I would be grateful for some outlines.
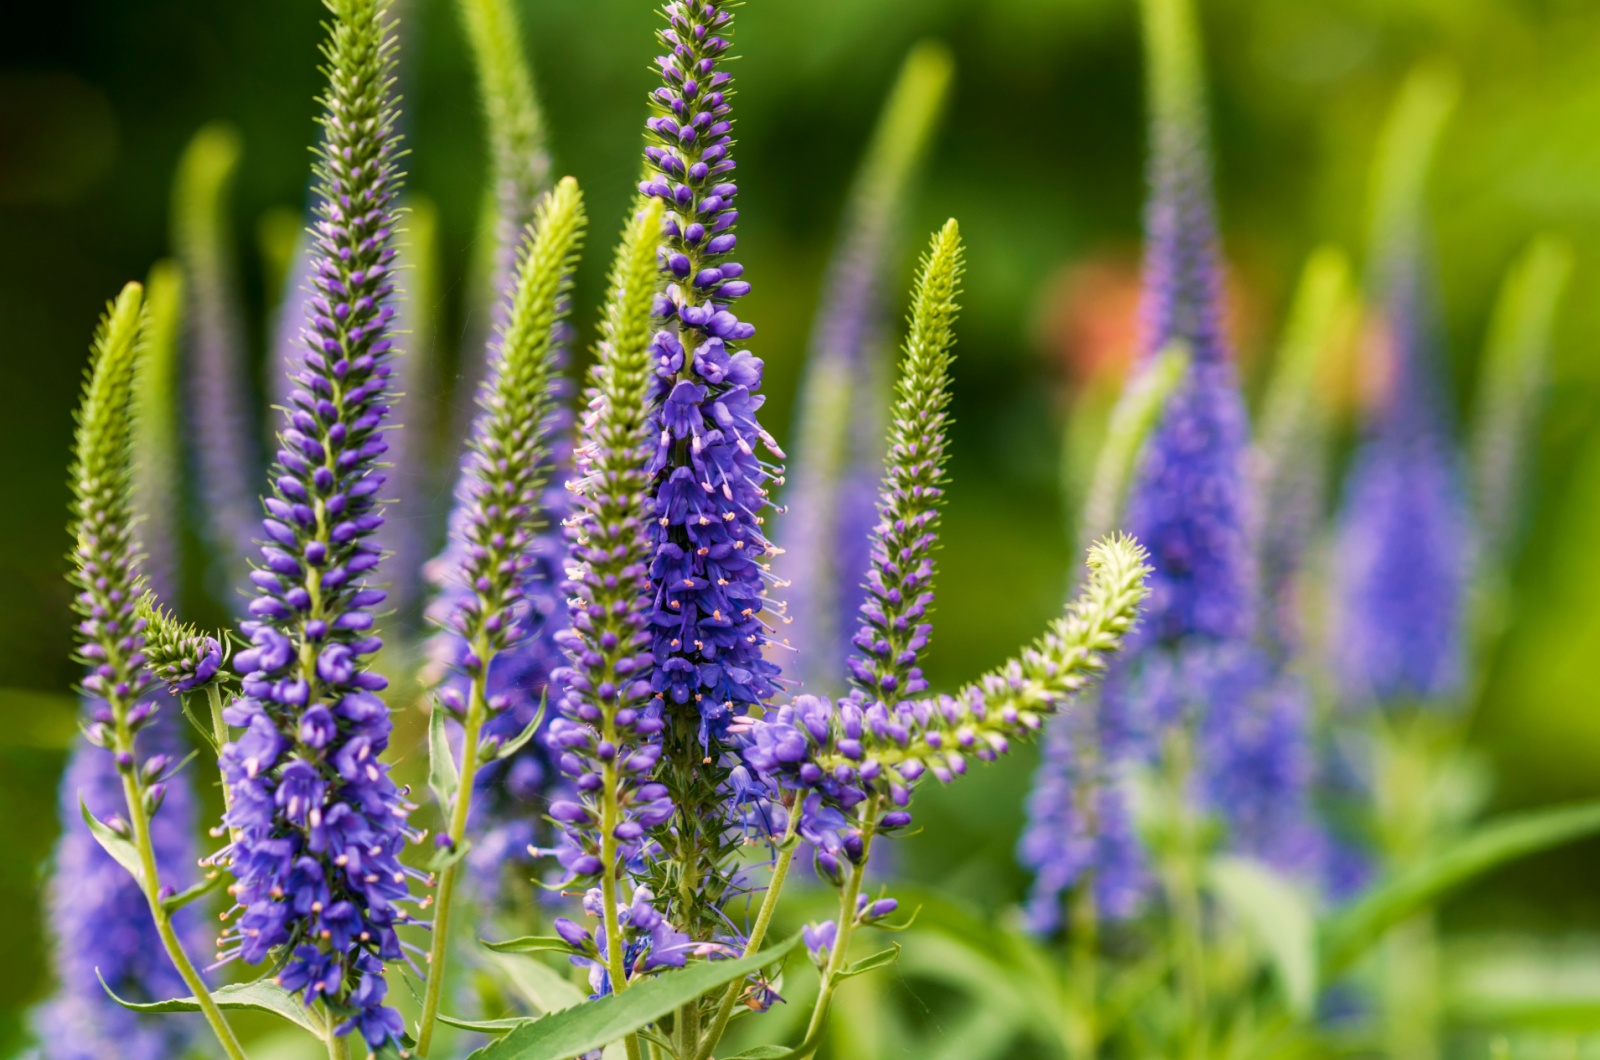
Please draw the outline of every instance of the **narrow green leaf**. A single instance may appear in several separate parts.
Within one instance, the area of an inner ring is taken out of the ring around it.
[[[548,700],[548,688],[541,695],[540,705],[534,716],[521,732],[508,742],[498,748],[494,755],[495,759],[505,759],[515,754],[532,739],[543,720],[546,712]]]
[[[1503,864],[1600,832],[1600,800],[1509,816],[1483,825],[1436,856],[1381,884],[1325,924],[1320,945],[1324,978],[1347,968],[1391,926],[1400,923],[1456,887]]]
[[[305,1029],[321,1039],[324,1029],[311,1011],[295,996],[268,979],[261,979],[251,983],[228,985],[211,992],[211,997],[219,1009],[260,1011],[275,1015]],[[117,996],[101,978],[101,982],[108,995],[121,1006],[132,1011],[148,1013],[200,1012],[199,1002],[191,996],[150,1003],[129,1002]]]
[[[1314,912],[1309,901],[1291,882],[1259,862],[1247,858],[1224,857],[1212,862],[1209,879],[1210,889],[1261,950],[1273,970],[1291,1013],[1300,1018],[1310,1017],[1317,994],[1317,977]]]
[[[873,970],[891,965],[898,958],[901,948],[900,943],[894,943],[888,948],[854,962],[839,971],[838,975],[841,980],[860,975]]]
[[[83,820],[101,847],[121,865],[143,886],[144,882],[143,868],[138,850],[129,839],[119,834],[93,816],[80,794],[80,809]]]
[[[440,1012],[437,1017],[440,1022],[459,1029],[481,1033],[498,1035],[536,1021],[542,1017],[517,1017],[487,1020],[468,1020],[456,1018]]]
[[[525,953],[547,951],[554,951],[569,954],[573,953],[573,946],[558,936],[525,936],[515,939],[499,942],[480,940],[480,944],[492,951],[499,953]]]
[[[429,764],[428,783],[443,814],[448,818],[454,798],[459,788],[459,771],[447,738],[445,718],[446,709],[436,700],[430,712],[429,729]]]
[[[559,1012],[513,1031],[503,1038],[471,1054],[470,1060],[565,1060],[617,1040],[644,1027],[718,987],[779,961],[797,945],[801,939],[798,933],[785,941],[744,959],[702,962],[637,983],[621,992]]]
[[[220,754],[220,749],[210,725],[194,711],[191,704],[194,697],[190,695],[183,695],[179,697],[182,711],[185,717],[213,751]]]
[[[162,903],[164,909],[170,913],[190,904],[226,884],[228,876],[219,870],[212,870],[208,877],[188,888],[164,899]]]
[[[784,1060],[797,1054],[797,1050],[790,1047],[771,1045],[763,1045],[751,1048],[729,1057],[725,1060]]]

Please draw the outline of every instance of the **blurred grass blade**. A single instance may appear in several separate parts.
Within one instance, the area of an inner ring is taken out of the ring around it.
[[[1291,1013],[1302,1020],[1312,1015],[1317,993],[1316,925],[1311,902],[1293,883],[1258,861],[1237,857],[1221,857],[1210,866],[1208,885],[1222,906],[1253,940],[1273,970]]]
[[[1322,974],[1328,979],[1349,967],[1389,928],[1434,903],[1451,890],[1503,864],[1595,834],[1600,833],[1600,800],[1529,812],[1489,822],[1426,861],[1388,881],[1382,882],[1324,924],[1320,943]]]
[[[1489,558],[1502,561],[1520,530],[1518,515],[1524,505],[1529,460],[1546,379],[1556,310],[1573,267],[1573,249],[1563,240],[1546,234],[1535,239],[1507,272],[1494,307],[1477,395],[1471,440],[1478,518]]]

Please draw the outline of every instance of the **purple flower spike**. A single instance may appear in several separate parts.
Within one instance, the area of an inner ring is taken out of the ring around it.
[[[1446,701],[1461,690],[1465,672],[1464,621],[1472,532],[1459,458],[1450,436],[1438,379],[1437,327],[1424,294],[1420,249],[1409,239],[1391,251],[1384,279],[1382,318],[1374,355],[1382,359],[1379,376],[1388,382],[1371,414],[1346,487],[1336,548],[1335,654],[1342,695],[1349,704],[1359,706]]]
[[[387,683],[364,662],[382,646],[370,633],[383,593],[366,585],[381,556],[372,536],[383,521],[378,505],[391,358],[393,204],[400,182],[394,105],[386,98],[396,47],[384,0],[338,0],[327,53],[330,75],[319,155],[315,269],[302,357],[286,413],[260,553],[249,620],[240,624],[253,645],[234,658],[244,691],[226,716],[246,732],[222,749],[221,764],[232,802],[227,822],[237,838],[228,849],[238,919],[221,939],[222,957],[255,963],[281,955],[279,982],[300,984],[308,1004],[319,997],[344,1018],[339,1033],[359,1030],[374,1049],[399,1036],[399,1015],[384,1007],[383,965],[402,956],[395,926],[411,919],[398,905],[409,898],[406,870],[398,857],[411,833],[405,822],[408,805],[381,758],[392,730],[387,706],[374,695]]]

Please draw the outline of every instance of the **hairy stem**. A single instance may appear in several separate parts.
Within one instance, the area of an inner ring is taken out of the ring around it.
[[[350,1060],[351,1056],[348,1036],[340,1036],[335,1033],[336,1019],[333,1013],[324,1005],[321,1006],[324,1029],[323,1039],[327,1049],[329,1060]]]
[[[768,930],[797,847],[796,837],[801,808],[797,805],[791,808],[788,826],[781,841],[768,887],[742,956],[747,957],[758,951]],[[741,982],[737,981],[728,986],[712,1024],[694,1056],[694,1060],[710,1060],[710,1055],[725,1031],[740,993]]]
[[[863,849],[859,863],[854,864],[840,895],[836,942],[823,973],[819,991],[808,1026],[804,1042],[795,1060],[807,1060],[815,1054],[831,1000],[840,980],[839,975],[846,963],[846,955],[853,933],[856,916],[856,905],[871,848],[876,823],[880,815],[882,796],[873,796],[866,801],[861,819],[865,823],[862,831]]]
[[[163,904],[157,865],[150,829],[150,820],[145,808],[143,787],[134,773],[124,770],[122,780],[131,826],[132,840],[139,853],[142,875],[141,883],[159,936],[174,966],[197,1001],[207,1021],[230,1060],[245,1060],[245,1054],[238,1040],[186,952],[173,926],[170,914]],[[132,748],[132,734],[125,731],[123,745]]]
[[[473,649],[484,663],[473,674],[463,729],[463,748],[459,782],[447,832],[458,856],[441,871],[428,962],[429,966],[418,1030],[416,1051],[418,1056],[427,1056],[436,1023],[447,960],[450,916],[454,893],[464,859],[461,855],[479,758],[479,740],[485,712],[485,688],[489,666],[495,654],[486,637],[481,636]]]

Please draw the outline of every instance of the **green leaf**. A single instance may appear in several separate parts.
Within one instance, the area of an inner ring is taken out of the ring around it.
[[[1306,896],[1289,881],[1256,860],[1224,856],[1213,862],[1210,871],[1210,888],[1264,954],[1274,972],[1291,1013],[1302,1019],[1311,1015],[1317,994],[1317,973],[1314,912]]]
[[[764,1045],[751,1048],[726,1058],[726,1060],[782,1060],[795,1055],[797,1051],[790,1047],[771,1045]]]
[[[470,839],[463,838],[460,842],[455,843],[448,847],[437,848],[426,864],[427,870],[432,873],[439,874],[449,867],[465,858],[472,848],[473,844]]]
[[[499,953],[524,953],[550,951],[572,954],[574,950],[571,944],[557,936],[526,936],[500,942],[479,939],[481,945],[490,950]]]
[[[459,1029],[488,1034],[501,1034],[535,1021],[541,1017],[517,1017],[487,1020],[468,1020],[455,1018],[441,1012],[437,1017],[440,1022]]]
[[[900,953],[901,947],[899,943],[894,943],[888,948],[854,962],[842,969],[837,973],[840,980],[851,978],[879,968],[885,967],[894,963]]]
[[[299,998],[280,987],[270,979],[261,979],[251,983],[228,985],[211,992],[211,998],[221,1010],[252,1010],[270,1013],[302,1027],[320,1039],[325,1032],[320,1022]],[[198,1001],[191,996],[150,1003],[127,1002],[113,993],[101,978],[101,982],[108,995],[121,1006],[135,1012],[156,1013],[198,1012],[200,1008]]]
[[[512,756],[530,741],[544,718],[546,712],[548,697],[548,688],[541,693],[541,700],[538,710],[525,728],[511,740],[503,745],[496,751],[494,756],[497,761]]]
[[[800,943],[799,933],[785,941],[748,957],[735,960],[702,962],[634,984],[621,992],[553,1014],[507,1034],[504,1038],[471,1054],[470,1060],[565,1060],[617,1040],[644,1027],[714,989],[780,960]]]
[[[446,710],[436,700],[430,712],[429,729],[429,764],[428,783],[443,814],[449,817],[453,800],[459,789],[459,771],[447,738],[445,723]]]
[[[184,695],[179,697],[183,714],[209,747],[215,752],[220,754],[220,749],[211,726],[196,713],[191,707],[192,695]]]
[[[1321,940],[1323,977],[1343,971],[1389,928],[1420,911],[1452,889],[1500,865],[1600,832],[1600,800],[1514,815],[1485,824],[1444,851],[1376,887],[1325,925]]]
[[[132,841],[116,832],[93,816],[80,794],[80,809],[83,820],[101,847],[129,872],[142,887],[144,883],[143,867],[139,853]]]
[[[504,976],[513,990],[541,1014],[558,1012],[582,1003],[586,1000],[586,994],[550,966],[529,955],[510,953],[496,953],[491,951],[486,957]]]
[[[162,906],[169,914],[197,900],[224,885],[228,877],[219,870],[213,870],[206,878],[185,890],[163,899]]]

